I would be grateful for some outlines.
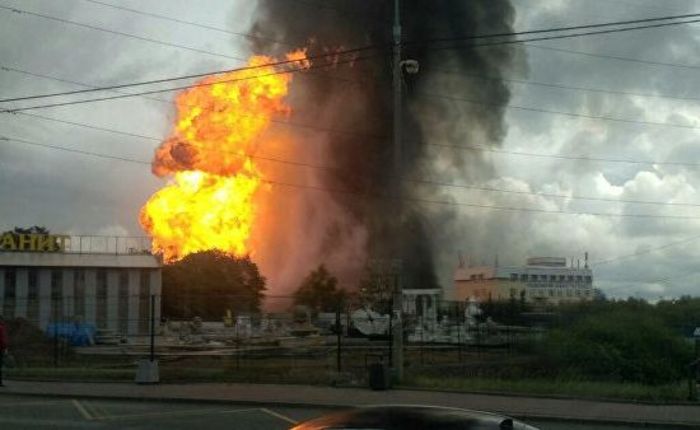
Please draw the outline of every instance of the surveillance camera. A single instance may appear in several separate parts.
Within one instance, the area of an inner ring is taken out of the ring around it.
[[[416,74],[418,73],[420,68],[419,64],[417,60],[409,59],[408,60],[404,60],[400,63],[404,71],[408,74]]]

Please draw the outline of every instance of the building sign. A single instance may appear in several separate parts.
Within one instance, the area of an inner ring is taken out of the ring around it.
[[[58,235],[35,233],[24,233],[4,232],[0,237],[0,251],[29,252],[65,252],[66,248],[66,243],[70,237],[66,235]]]

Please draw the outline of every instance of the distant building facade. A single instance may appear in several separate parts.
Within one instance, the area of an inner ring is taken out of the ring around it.
[[[501,266],[497,265],[472,267],[462,264],[455,270],[453,289],[453,300],[464,301],[472,298],[478,301],[497,301],[514,299],[523,300],[529,303],[542,303],[555,304],[593,300],[597,293],[593,286],[593,277],[592,270],[588,267],[587,256],[582,267],[567,264],[567,259],[558,257],[534,257],[527,259],[525,266]]]
[[[44,330],[53,322],[84,322],[125,335],[146,334],[149,329],[150,320],[151,296],[155,296],[155,320],[160,320],[161,265],[158,259],[149,252],[148,248],[136,245],[145,242],[119,238],[91,237],[89,243],[86,237],[34,234],[17,234],[7,233],[0,238],[0,314],[7,318],[25,318]]]

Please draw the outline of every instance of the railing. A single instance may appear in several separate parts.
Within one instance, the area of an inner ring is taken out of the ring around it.
[[[136,255],[151,254],[151,238],[140,236],[118,236],[96,235],[67,235],[65,242],[65,248],[64,252],[69,253],[115,254],[116,255]]]

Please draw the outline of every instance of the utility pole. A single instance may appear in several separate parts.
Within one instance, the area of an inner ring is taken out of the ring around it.
[[[401,238],[403,225],[403,211],[401,182],[402,168],[402,61],[401,47],[402,37],[400,15],[400,0],[394,0],[393,45],[393,145],[394,166],[393,185],[395,187],[396,207],[393,213],[397,214],[399,222],[393,223],[396,227],[395,250],[398,260],[398,267],[394,267],[395,282],[394,287],[392,316],[395,320],[392,328],[392,364],[396,381],[400,383],[403,379],[403,337],[402,304],[403,300],[402,287],[402,266],[401,262],[402,250],[402,242]]]

